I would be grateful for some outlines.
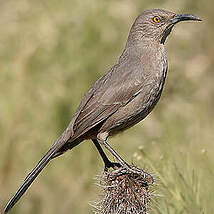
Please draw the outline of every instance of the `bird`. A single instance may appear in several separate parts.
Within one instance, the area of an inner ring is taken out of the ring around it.
[[[111,167],[124,167],[129,168],[129,165],[107,142],[108,137],[113,136],[133,126],[145,118],[153,109],[159,100],[161,96],[167,73],[168,67],[166,52],[164,44],[173,27],[178,23],[182,21],[203,21],[199,18],[190,14],[177,14],[173,12],[162,9],[150,9],[143,12],[138,16],[131,27],[125,47],[114,66],[95,82],[90,88],[83,98],[68,126],[58,139],[54,143],[38,163],[26,177],[17,191],[9,201],[4,210],[5,214],[14,206],[47,164],[53,159],[59,156],[78,145],[85,140],[91,139],[95,145],[105,164],[105,170]],[[106,155],[103,148],[109,151],[115,158],[117,162],[111,162]]]

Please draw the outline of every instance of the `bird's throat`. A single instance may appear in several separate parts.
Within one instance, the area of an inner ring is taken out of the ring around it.
[[[166,28],[161,39],[161,44],[164,44],[166,40],[166,39],[171,32],[172,29],[174,25],[170,25],[170,26]]]

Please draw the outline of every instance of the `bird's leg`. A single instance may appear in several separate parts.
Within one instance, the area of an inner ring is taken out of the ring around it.
[[[113,156],[117,159],[118,163],[113,163],[108,160],[110,163],[111,164],[119,164],[119,169],[120,167],[124,168],[126,173],[129,172],[136,174],[143,174],[144,178],[147,179],[148,179],[148,182],[153,183],[154,181],[153,176],[149,174],[138,168],[131,165],[130,165],[123,160],[114,150],[106,141],[107,140],[99,140],[98,138],[98,144],[101,150],[105,156],[107,158],[99,144],[102,144]],[[146,179],[146,183],[144,184],[148,185]],[[104,162],[106,161],[103,158]],[[112,167],[111,165],[110,167]],[[114,166],[113,168],[115,168]]]
[[[117,170],[124,170],[122,171],[116,175],[120,175],[121,172],[127,174],[127,173],[131,173],[135,175],[143,175],[143,177],[145,188],[148,188],[149,184],[155,183],[154,182],[154,178],[148,173],[134,166],[130,165],[123,160],[105,140],[101,140],[97,139],[99,140],[93,140],[93,141],[101,156],[105,164],[105,171],[106,171],[111,167]],[[116,163],[110,161],[105,154],[100,144],[101,144],[116,158],[118,162]]]
[[[105,165],[104,169],[106,172],[109,168],[113,167],[111,168],[121,167],[121,164],[120,163],[112,162],[110,161],[104,152],[101,146],[100,147],[100,143],[95,139],[92,139],[92,140],[96,147],[99,153],[102,158],[103,161]]]
[[[128,162],[127,164],[114,150],[106,141],[107,140],[102,140],[98,139],[99,144],[103,145],[116,159],[122,167],[129,168]]]

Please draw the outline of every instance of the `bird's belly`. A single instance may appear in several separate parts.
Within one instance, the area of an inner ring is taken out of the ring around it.
[[[158,94],[154,95],[146,104],[144,102],[143,105],[138,110],[137,112],[134,112],[131,114],[125,119],[119,122],[118,126],[111,130],[110,135],[112,135],[117,134],[117,133],[125,130],[135,125],[145,118],[153,109],[157,103],[160,97]]]
[[[142,120],[150,113],[157,103],[161,95],[163,84],[156,84],[152,86],[152,87],[148,85],[147,88],[145,86],[143,91],[137,95],[134,99],[124,106],[118,109],[111,117],[106,120],[101,128],[102,131],[106,131],[112,136],[133,126]]]

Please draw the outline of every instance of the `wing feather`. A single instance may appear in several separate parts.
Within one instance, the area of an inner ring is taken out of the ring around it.
[[[83,101],[78,108],[75,118],[72,123],[74,135],[73,134],[72,139],[77,138],[108,118],[110,116],[117,111],[120,107],[125,105],[133,99],[140,90],[144,82],[144,77],[140,71],[134,66],[130,67],[125,64],[117,64],[107,73],[95,82],[83,99]]]

